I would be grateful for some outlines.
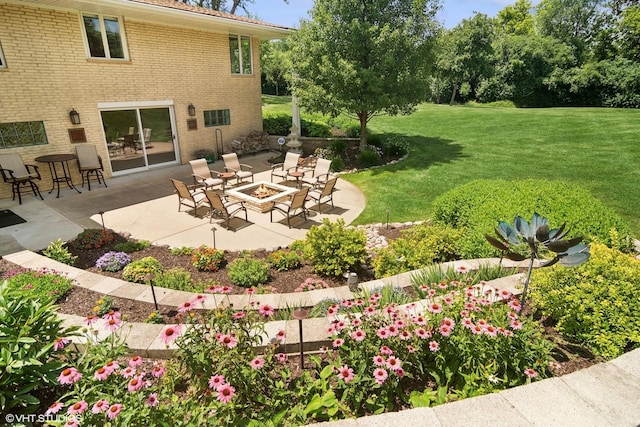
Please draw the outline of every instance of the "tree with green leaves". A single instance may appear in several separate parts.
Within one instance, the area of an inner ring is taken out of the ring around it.
[[[281,89],[286,89],[291,76],[291,60],[287,40],[278,40],[276,41],[263,41],[260,45],[261,69],[265,81],[274,87],[276,96],[280,95]]]
[[[360,123],[360,145],[362,149],[366,144],[366,126],[369,120],[376,115],[385,113],[389,114],[408,113],[426,99],[430,67],[433,62],[433,45],[438,27],[435,21],[435,14],[439,5],[439,0],[317,0],[310,14],[313,19],[301,21],[300,27],[291,37],[293,78],[291,91],[299,97],[300,105],[308,110],[336,116],[341,113],[357,117]]]
[[[532,6],[530,0],[518,0],[513,5],[509,5],[499,11],[496,20],[496,27],[500,32],[511,35],[529,35],[535,32],[533,15],[531,14]]]

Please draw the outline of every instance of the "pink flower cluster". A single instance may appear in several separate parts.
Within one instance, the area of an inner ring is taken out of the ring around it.
[[[211,389],[215,390],[217,394],[216,396],[217,400],[223,403],[229,403],[235,395],[236,389],[232,386],[226,382],[224,375],[213,375],[209,380],[208,384]]]

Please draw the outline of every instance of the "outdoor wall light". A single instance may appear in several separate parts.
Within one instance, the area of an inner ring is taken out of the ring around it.
[[[188,107],[188,115],[192,117],[196,115],[195,111],[195,107],[191,102]]]
[[[69,113],[70,120],[73,125],[76,125],[81,124],[80,117],[79,113],[74,109],[72,109]]]

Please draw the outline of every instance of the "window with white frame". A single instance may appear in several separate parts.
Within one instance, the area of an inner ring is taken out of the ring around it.
[[[0,68],[5,68],[6,66],[6,62],[3,54],[2,47],[0,44]]]
[[[229,35],[229,40],[231,64],[231,70],[232,74],[252,74],[251,38],[248,36],[234,35]]]
[[[120,18],[111,16],[88,14],[82,14],[83,26],[85,33],[89,57],[94,58],[117,59],[127,59],[126,46],[123,30]]]

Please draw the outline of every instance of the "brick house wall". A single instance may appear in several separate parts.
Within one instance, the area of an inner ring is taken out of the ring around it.
[[[2,2],[0,6],[0,42],[7,64],[7,68],[0,68],[0,123],[31,121],[44,121],[48,141],[47,145],[0,149],[0,152],[18,152],[26,163],[35,163],[33,159],[43,154],[75,153],[74,145],[70,141],[68,129],[84,128],[88,143],[95,145],[103,160],[109,158],[98,103],[121,102],[173,101],[180,162],[185,163],[192,159],[194,151],[200,149],[215,149],[214,127],[204,127],[203,110],[230,109],[231,125],[221,126],[225,147],[234,139],[253,131],[262,129],[259,40],[252,36],[253,75],[232,75],[229,51],[229,32],[205,31],[201,29],[157,24],[123,17],[123,30],[126,36],[129,61],[88,59],[85,46],[80,11],[57,10]],[[197,130],[187,130],[187,107],[191,102],[196,108]],[[47,164],[39,164],[43,179],[40,190],[50,189],[51,185]],[[69,119],[69,112],[73,107],[80,115],[82,124],[74,126]],[[0,182],[0,198],[11,197],[10,185]],[[79,182],[77,167],[71,166],[74,182]],[[105,161],[105,176],[111,176],[109,162]]]

